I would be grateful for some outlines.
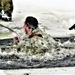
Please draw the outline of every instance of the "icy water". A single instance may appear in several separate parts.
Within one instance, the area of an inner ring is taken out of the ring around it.
[[[0,27],[0,48],[2,47],[2,52],[1,49],[0,50],[0,69],[12,69],[29,68],[43,68],[60,67],[64,67],[75,66],[75,40],[73,34],[72,37],[68,36],[68,32],[69,30],[67,29],[75,23],[75,10],[74,12],[64,11],[49,10],[44,9],[40,10],[42,9],[36,11],[29,8],[30,9],[29,11],[27,7],[25,9],[27,10],[20,10],[20,8],[17,12],[16,10],[16,16],[17,17],[13,16],[14,21],[8,23],[3,21],[0,21],[0,23],[16,31],[20,30],[20,29],[22,26],[26,16],[28,16],[24,14],[27,14],[29,12],[33,12],[33,15],[35,12],[36,16],[41,16],[36,18],[40,19],[39,20],[39,22],[44,28],[45,29],[46,29],[48,34],[51,34],[58,43],[60,46],[61,47],[56,50],[57,49],[53,49],[52,48],[51,53],[46,52],[43,56],[39,56],[39,57],[34,55],[32,56],[27,56],[26,54],[22,53],[17,53],[16,51],[12,51],[8,52],[8,53],[4,51],[6,46],[11,46],[13,44],[12,39],[13,41],[12,37],[14,36],[11,36],[12,32],[11,32],[7,29],[3,27]],[[9,39],[4,39],[2,38],[6,37]],[[67,37],[64,37],[65,36]]]
[[[68,46],[66,44],[66,46],[61,48],[61,52],[62,50],[61,54],[58,48],[58,50],[59,51],[55,52],[59,54],[54,55],[54,57],[49,56],[52,54],[49,55],[49,54],[45,56],[38,57],[34,56],[27,56],[23,54],[17,53],[11,53],[13,52],[7,53],[1,52],[0,55],[0,69],[16,69],[31,68],[45,68],[60,67],[66,67],[75,66],[75,54],[73,50],[71,49],[74,49],[73,45],[71,46],[72,45]],[[53,38],[58,42],[59,40],[61,44],[65,44],[63,43],[69,41],[68,44],[70,43],[74,43],[74,37],[70,38],[67,37],[63,38]],[[3,45],[9,46],[8,45],[10,46],[14,43],[12,41],[14,40],[11,38],[9,39],[1,39],[0,42],[0,46]],[[66,51],[63,52],[64,48]],[[72,50],[71,51],[71,52],[68,51]],[[64,53],[65,52],[67,53]]]
[[[75,56],[71,57],[70,58],[69,56],[61,60],[37,60],[31,59],[33,60],[27,60],[15,59],[11,60],[13,59],[1,59],[0,62],[0,69],[17,69],[30,68],[46,68],[59,67],[70,67],[75,66]]]

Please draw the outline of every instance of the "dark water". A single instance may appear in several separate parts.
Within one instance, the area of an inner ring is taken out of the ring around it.
[[[75,55],[71,56],[73,57],[67,55],[65,58],[61,59],[54,60],[46,59],[48,60],[44,59],[36,59],[30,58],[32,59],[28,58],[29,57],[22,59],[24,58],[19,58],[17,55],[14,54],[5,56],[0,55],[0,69],[16,69],[29,68],[46,68],[59,67],[68,67],[72,66],[70,67],[75,66]],[[6,39],[0,40],[0,46],[5,45],[9,45],[9,46],[13,44],[12,40],[13,41],[12,37],[11,39]],[[64,43],[66,41],[70,40],[70,42],[75,42],[74,39],[74,37],[69,38],[67,37],[65,38],[53,38],[57,41],[61,41],[59,42]]]
[[[58,42],[61,41],[59,42],[63,43],[69,40],[71,42],[75,42],[74,37],[75,39],[74,35],[73,37],[55,37],[54,40]],[[0,46],[3,45],[4,45],[8,46],[13,45],[13,38],[10,38],[6,39],[0,39]]]
[[[23,60],[25,59],[16,59],[18,58],[14,59],[0,59],[0,69],[18,69],[22,68],[20,69],[25,68],[46,68],[59,67],[68,67],[72,66],[70,67],[75,66],[75,56],[71,57],[67,56],[66,58],[59,60],[39,60],[35,59],[37,60],[33,59],[29,60],[30,59]]]

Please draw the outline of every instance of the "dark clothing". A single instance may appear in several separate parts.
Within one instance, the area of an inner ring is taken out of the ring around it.
[[[0,0],[0,11],[3,10],[4,10],[5,14],[7,12],[12,13],[13,11],[13,4],[12,0]]]

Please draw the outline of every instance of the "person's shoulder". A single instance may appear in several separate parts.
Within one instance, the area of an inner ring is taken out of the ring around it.
[[[48,34],[47,33],[44,29],[43,29],[39,28],[39,32],[45,37],[50,37],[52,35]]]

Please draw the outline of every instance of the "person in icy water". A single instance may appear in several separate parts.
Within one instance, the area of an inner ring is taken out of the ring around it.
[[[11,21],[12,19],[13,6],[13,1],[11,0],[0,0],[0,19],[4,21]]]
[[[31,16],[28,16],[25,20],[23,28],[24,30],[23,34],[20,35],[20,37],[16,37],[18,36],[14,37],[14,42],[18,45],[19,49],[23,47],[24,44],[24,50],[29,54],[33,54],[44,53],[50,51],[54,46],[54,49],[57,45],[57,42],[49,35],[47,33],[43,32],[44,31],[40,29],[38,25],[39,25],[38,22],[38,21],[35,17]],[[19,40],[17,40],[21,38],[24,42],[22,42]]]

